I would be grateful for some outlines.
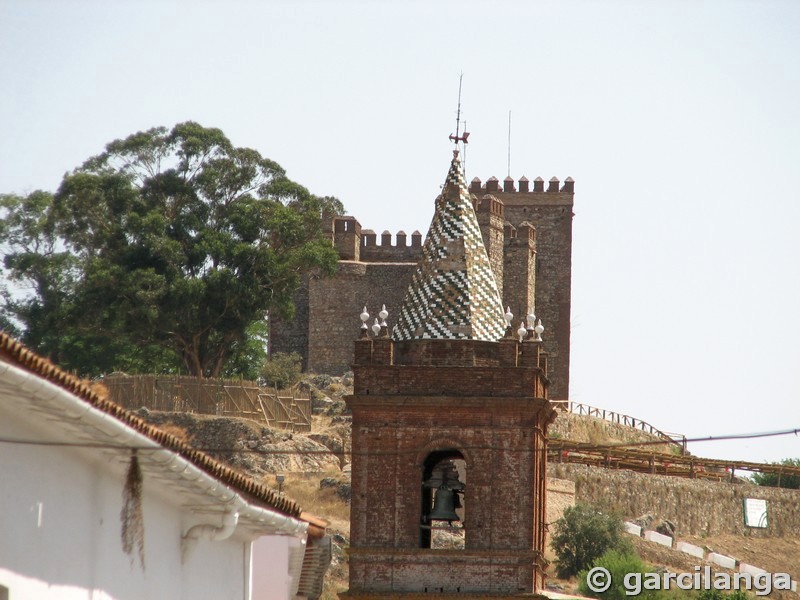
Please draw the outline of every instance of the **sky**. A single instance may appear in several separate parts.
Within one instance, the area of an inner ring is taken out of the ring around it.
[[[448,135],[455,130],[459,75],[463,72],[462,117],[471,135],[464,159],[467,178],[574,177],[571,400],[644,419],[659,429],[691,438],[800,428],[800,234],[800,3],[792,1],[694,1],[426,2],[114,1],[0,0],[0,193],[55,190],[62,177],[111,141],[141,130],[190,120],[222,129],[235,145],[253,148],[284,166],[289,176],[317,194],[337,196],[366,229],[426,233],[452,155]],[[690,444],[690,451],[701,456],[762,462],[800,456],[800,436]]]

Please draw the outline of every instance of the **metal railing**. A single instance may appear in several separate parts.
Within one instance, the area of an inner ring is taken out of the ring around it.
[[[595,417],[606,421],[640,430],[669,442],[680,450],[681,454],[686,454],[687,437],[682,434],[664,432],[656,428],[647,422],[631,416],[577,402],[565,400],[550,401],[558,409],[574,414]]]

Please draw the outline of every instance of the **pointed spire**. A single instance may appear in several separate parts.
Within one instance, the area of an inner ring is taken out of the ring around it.
[[[435,213],[422,250],[422,256],[405,297],[393,333],[395,340],[424,339],[468,339],[495,341],[503,336],[506,324],[497,286],[483,242],[475,213],[468,192],[457,150],[455,150],[443,190],[436,202]]]

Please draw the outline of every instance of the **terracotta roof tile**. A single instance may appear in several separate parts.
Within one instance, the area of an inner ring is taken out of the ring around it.
[[[105,388],[98,389],[98,384],[93,384],[68,373],[48,360],[36,354],[4,332],[0,331],[0,361],[5,361],[41,377],[73,394],[97,409],[106,413],[167,449],[180,455],[202,470],[234,489],[241,492],[256,504],[268,507],[287,515],[297,518],[301,518],[301,509],[295,502],[277,494],[266,486],[214,459],[174,436],[151,425],[135,414],[104,397]]]

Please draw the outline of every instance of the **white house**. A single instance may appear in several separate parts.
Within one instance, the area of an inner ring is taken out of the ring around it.
[[[293,502],[153,426],[103,397],[86,383],[62,371],[0,331],[0,600],[85,600],[196,599],[265,600],[319,596],[322,577],[330,561],[330,540],[325,535],[325,522],[306,514]]]

